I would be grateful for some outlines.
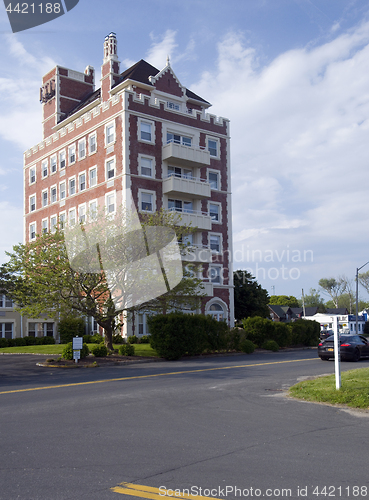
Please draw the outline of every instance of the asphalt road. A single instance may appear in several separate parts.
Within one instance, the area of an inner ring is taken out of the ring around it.
[[[302,498],[317,499],[329,496],[337,498],[367,498],[369,416],[328,406],[301,402],[286,398],[283,391],[303,377],[334,372],[334,363],[319,360],[314,349],[294,352],[245,355],[89,369],[56,369],[36,367],[34,356],[0,356],[0,499],[55,500],[63,499],[116,500],[137,497],[160,499],[162,491],[154,488],[191,489],[193,493],[219,498]],[[342,363],[343,370],[369,366],[368,360],[357,363]],[[134,483],[140,491],[119,486],[122,482]],[[153,488],[145,492],[142,487]]]

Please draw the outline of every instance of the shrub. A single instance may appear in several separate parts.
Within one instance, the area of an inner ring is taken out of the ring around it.
[[[96,333],[92,336],[91,337],[91,343],[94,343],[99,344],[104,342],[104,340],[103,336],[97,333]]]
[[[264,342],[261,347],[266,350],[270,350],[274,352],[280,351],[279,350],[279,346],[275,340],[268,340]]]
[[[253,353],[255,349],[255,345],[254,344],[251,340],[247,339],[244,339],[240,341],[240,349],[241,351],[246,353],[249,354]]]
[[[37,337],[27,336],[25,337],[24,338],[25,342],[26,340],[26,345],[36,345],[37,343]]]
[[[300,319],[294,322],[293,322],[288,325],[290,329],[291,335],[291,344],[294,345],[315,346],[319,341],[320,329],[320,325],[318,322],[309,320]]]
[[[74,316],[69,316],[61,319],[58,325],[58,329],[60,341],[61,344],[67,343],[72,341],[73,337],[77,336],[82,337],[84,333],[85,328],[85,324],[83,318],[73,317]]]
[[[121,344],[125,343],[125,339],[122,335],[118,334],[114,334],[112,338],[113,344]]]
[[[8,347],[8,339],[2,338],[0,338],[0,348],[4,348]]]
[[[245,330],[246,337],[258,346],[262,345],[265,341],[273,338],[274,327],[274,323],[269,319],[258,317],[251,317],[242,320],[244,330]]]
[[[144,344],[148,344],[150,341],[150,339],[148,335],[144,335],[140,338],[140,342]]]
[[[128,343],[133,344],[139,343],[138,342],[138,337],[135,335],[131,335],[133,336],[129,336],[128,339]]]
[[[83,335],[83,342],[89,344],[87,343],[92,343],[91,339],[92,337],[91,335],[87,334],[88,335]]]
[[[236,327],[229,331],[228,338],[228,348],[232,350],[241,351],[240,344],[243,339],[244,335],[244,331],[242,328]]]
[[[129,343],[125,344],[120,345],[119,350],[119,354],[125,356],[134,356],[135,353],[134,346]]]
[[[15,347],[16,345],[16,340],[14,339],[7,339],[7,347]]]
[[[51,345],[55,344],[55,340],[54,337],[49,336],[46,336],[42,337],[37,337],[36,340],[36,344],[39,345]]]
[[[108,355],[108,350],[106,346],[102,343],[94,346],[91,351],[94,356],[97,357],[103,357]]]
[[[23,338],[18,338],[14,339],[15,341],[15,345],[18,346],[26,346],[27,344],[25,339]]]
[[[272,337],[270,338],[273,340],[281,347],[286,347],[290,345],[291,345],[291,340],[292,336],[291,334],[291,330],[288,325],[288,324],[281,322],[273,322],[274,328],[274,332]]]
[[[68,342],[63,349],[62,354],[62,358],[66,359],[67,360],[72,360],[73,358],[73,342]],[[83,343],[83,346],[81,352],[80,350],[80,355],[81,359],[87,357],[89,353],[89,349],[86,343]]]

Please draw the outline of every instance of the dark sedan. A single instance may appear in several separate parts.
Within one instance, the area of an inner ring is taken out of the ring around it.
[[[340,348],[341,360],[345,360],[358,361],[362,358],[369,358],[369,342],[366,337],[357,335],[340,335]],[[323,360],[327,360],[334,357],[334,336],[332,335],[318,344],[318,356]]]

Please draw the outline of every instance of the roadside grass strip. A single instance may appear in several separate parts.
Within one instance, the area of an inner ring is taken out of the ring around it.
[[[365,409],[369,409],[369,368],[361,368],[341,373],[341,387],[338,391],[335,386],[335,376],[334,374],[300,382],[290,388],[289,395],[293,397],[307,401],[346,405],[350,407]]]
[[[62,384],[50,386],[45,386],[22,389],[4,391],[0,392],[0,395],[5,394],[28,392],[42,390],[62,388],[105,383],[112,382],[124,381],[141,379],[158,377],[180,375],[197,373],[214,371],[235,369],[244,368],[249,368],[259,366],[263,366],[310,361],[317,361],[317,358],[306,358],[304,359],[299,359],[282,361],[262,363],[249,364],[219,367],[191,370],[185,370],[179,371],[136,376],[115,378],[92,381],[71,383],[69,384]]]
[[[66,344],[53,344],[49,345],[18,346],[12,347],[0,348],[0,354],[33,354],[56,355],[62,355],[62,352]],[[151,348],[149,344],[133,344],[135,351],[135,356],[143,356],[158,357],[157,353]],[[93,344],[89,343],[88,346],[90,350],[98,344]],[[113,344],[114,349],[119,349],[120,344]]]
[[[163,487],[157,488],[140,485],[129,483],[123,483],[116,487],[111,488],[112,491],[116,493],[128,495],[156,500],[163,500],[163,498],[171,498],[173,497],[181,499],[198,500],[207,500],[210,498],[214,500],[221,500],[214,497],[187,494],[178,490],[172,489],[166,489]]]

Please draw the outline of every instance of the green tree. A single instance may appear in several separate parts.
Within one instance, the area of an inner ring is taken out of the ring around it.
[[[309,294],[305,295],[304,296],[304,301],[305,307],[318,307],[318,312],[324,313],[325,312],[324,299],[320,296],[320,292],[313,288],[309,289]],[[302,307],[302,300],[299,300],[299,306]]]
[[[340,296],[346,291],[348,286],[347,278],[343,277],[339,277],[337,280],[334,278],[323,278],[319,280],[319,285],[325,293],[329,295],[333,302],[335,308],[338,308],[338,300]]]
[[[293,296],[279,295],[273,295],[270,297],[269,304],[272,305],[286,306],[293,307],[299,307],[299,302],[297,298]]]
[[[257,283],[255,277],[245,270],[239,270],[234,272],[234,291],[235,317],[236,321],[241,321],[242,319],[254,316],[269,317],[269,310],[267,306],[269,301],[268,292]]]

